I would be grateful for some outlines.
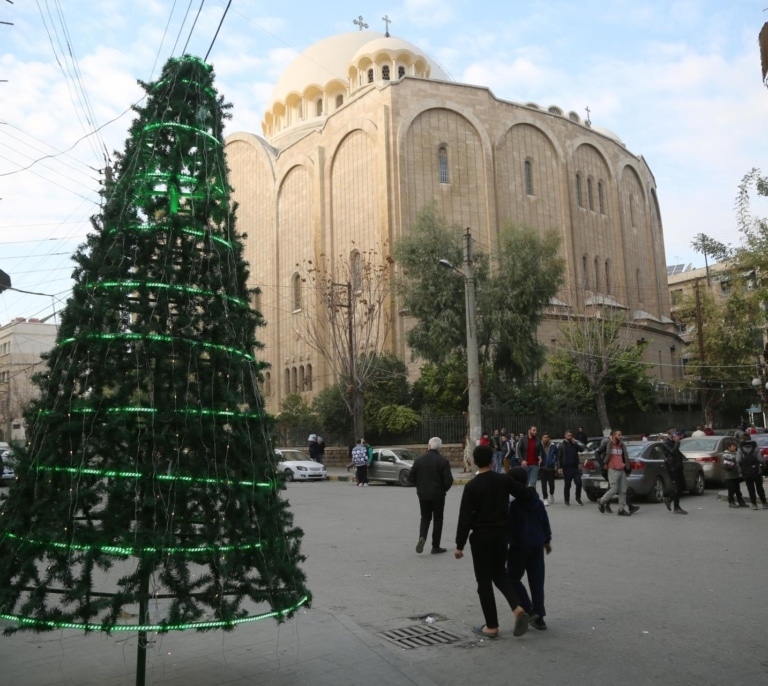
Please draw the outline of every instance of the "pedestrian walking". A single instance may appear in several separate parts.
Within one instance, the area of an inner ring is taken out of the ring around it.
[[[485,624],[473,627],[473,631],[486,638],[493,639],[499,637],[499,623],[493,586],[503,594],[515,616],[513,635],[520,636],[527,632],[530,617],[520,604],[513,581],[506,573],[508,513],[509,495],[526,501],[536,496],[535,489],[528,488],[505,475],[492,471],[493,450],[488,446],[477,446],[473,452],[473,458],[478,469],[477,475],[464,487],[457,526],[455,559],[463,559],[463,551],[468,539],[472,550],[472,558],[478,593]]]
[[[517,446],[517,455],[520,465],[526,468],[528,473],[528,481],[527,486],[535,488],[537,482],[539,470],[543,457],[543,453],[537,427],[532,425],[525,436],[521,438]]]
[[[589,439],[586,433],[582,427],[578,427],[577,431],[575,435],[575,440],[585,446],[587,445]]]
[[[563,492],[565,505],[570,506],[570,501],[571,485],[575,482],[575,500],[578,505],[583,506],[582,497],[582,476],[580,458],[579,454],[581,449],[581,444],[576,441],[572,430],[567,430],[563,441],[559,444],[557,458],[558,471],[564,476],[564,487]]]
[[[316,461],[322,463],[322,455],[321,450],[318,443],[318,436],[314,433],[309,435],[308,440],[308,450],[309,456],[311,460]]]
[[[537,496],[527,500],[515,498],[509,504],[507,574],[513,579],[520,604],[531,618],[530,625],[539,630],[546,630],[547,626],[544,620],[546,614],[544,602],[545,564],[545,552],[550,555],[552,548],[551,544],[552,534],[549,519],[543,502]],[[523,468],[519,467],[510,470],[510,478],[521,484],[527,483],[527,474]],[[522,582],[522,578],[525,573],[530,593]]]
[[[768,505],[763,484],[763,480],[762,467],[758,451],[757,444],[752,438],[750,434],[743,433],[741,438],[740,451],[741,455],[739,464],[741,475],[744,480],[749,496],[751,504],[753,510],[758,510],[757,499],[759,498],[762,504],[762,509],[768,509]]]
[[[494,429],[490,441],[491,446],[493,450],[493,467],[494,471],[501,473],[503,470],[502,457],[503,459],[502,442],[499,429]]]
[[[422,553],[426,542],[430,526],[432,523],[432,543],[431,554],[445,553],[447,549],[440,546],[443,525],[445,501],[446,494],[453,484],[453,478],[449,462],[439,451],[443,444],[439,437],[434,437],[429,440],[428,451],[416,458],[409,473],[409,481],[415,485],[420,507],[420,515],[419,537],[416,548],[416,553]]]
[[[683,437],[683,433],[677,431],[675,427],[668,429],[667,435],[662,442],[661,448],[663,452],[665,464],[672,483],[672,495],[665,497],[664,501],[667,508],[675,514],[684,515],[689,514],[680,505],[680,497],[685,488],[685,481],[683,467],[685,458],[680,449],[680,441]]]
[[[555,503],[555,488],[557,469],[557,459],[558,449],[556,445],[552,443],[548,433],[544,433],[541,438],[544,457],[540,469],[540,475],[543,504],[545,506]]]
[[[600,513],[612,513],[610,501],[614,496],[618,496],[619,516],[631,516],[626,498],[627,490],[627,477],[631,470],[631,464],[626,447],[623,442],[622,432],[618,430],[612,430],[609,437],[603,439],[595,455],[602,459],[608,473],[609,490],[597,501]]]
[[[358,487],[368,486],[368,457],[364,438],[360,438],[354,448],[353,448],[351,457],[356,469],[356,478]]]
[[[730,442],[721,456],[721,461],[725,474],[725,483],[727,490],[728,503],[730,508],[748,507],[741,492],[740,485],[741,478],[739,464],[741,456],[738,450],[738,445],[734,442]]]

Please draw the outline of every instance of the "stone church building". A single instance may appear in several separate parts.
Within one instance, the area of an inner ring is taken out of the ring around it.
[[[352,260],[356,252],[374,248],[384,253],[410,226],[421,209],[432,201],[451,226],[470,227],[477,247],[492,252],[502,226],[512,223],[536,231],[557,230],[566,267],[566,280],[537,336],[547,346],[555,340],[559,323],[566,316],[595,316],[605,304],[623,309],[632,323],[631,335],[649,342],[644,358],[658,379],[667,383],[680,376],[679,341],[670,314],[661,216],[653,174],[643,157],[631,153],[617,135],[556,106],[500,100],[485,86],[453,82],[421,49],[399,38],[371,31],[355,31],[323,39],[299,55],[277,83],[262,124],[262,136],[239,131],[226,139],[227,159],[238,208],[238,229],[247,234],[246,251],[253,285],[262,291],[256,304],[268,323],[258,334],[266,346],[259,356],[271,365],[265,376],[264,392],[269,411],[277,412],[286,394],[304,392],[308,399],[332,382],[326,363],[297,334],[302,309],[318,306],[305,294],[297,266],[322,255]],[[395,307],[387,349],[410,361],[405,339],[409,318]]]

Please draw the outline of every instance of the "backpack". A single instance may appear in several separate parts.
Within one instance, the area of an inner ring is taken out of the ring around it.
[[[741,451],[742,453],[740,462],[741,474],[743,478],[759,478],[761,475],[761,469],[760,462],[757,456],[757,452],[754,445],[741,445]]]

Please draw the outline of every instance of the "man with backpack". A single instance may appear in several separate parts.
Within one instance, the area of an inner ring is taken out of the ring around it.
[[[741,438],[739,468],[747,489],[753,510],[758,510],[757,497],[759,497],[761,501],[763,509],[768,509],[768,505],[763,485],[763,480],[762,467],[759,456],[756,442],[751,437],[749,433],[743,432]]]

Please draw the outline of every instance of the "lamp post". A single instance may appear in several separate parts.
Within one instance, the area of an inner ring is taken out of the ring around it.
[[[472,237],[468,227],[465,234],[464,254],[464,261],[460,268],[456,267],[449,261],[441,258],[438,262],[445,267],[459,273],[464,278],[465,288],[465,297],[467,349],[468,401],[469,419],[469,439],[471,448],[476,445],[481,435],[482,418],[481,413],[481,397],[476,326],[475,276],[473,264]]]

